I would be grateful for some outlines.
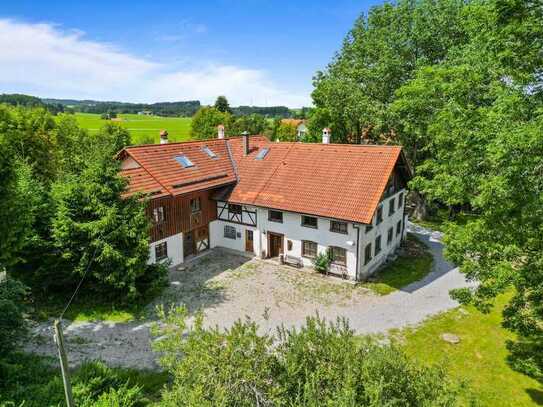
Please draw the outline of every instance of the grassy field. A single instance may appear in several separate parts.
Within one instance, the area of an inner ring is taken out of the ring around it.
[[[134,114],[121,114],[117,123],[130,131],[134,144],[159,143],[159,131],[165,128],[168,132],[170,141],[179,141],[188,140],[190,136],[191,122],[191,118],[177,117],[172,117],[146,116]],[[80,126],[88,130],[92,133],[98,131],[107,121],[100,118],[100,114],[82,113],[76,113],[75,116]]]
[[[407,352],[422,362],[444,364],[452,376],[460,380],[467,380],[467,383],[478,402],[483,406],[533,406],[543,404],[543,389],[537,381],[510,368],[506,360],[507,354],[506,341],[516,338],[513,334],[501,327],[502,311],[510,296],[504,295],[498,298],[495,308],[488,314],[483,314],[471,307],[464,307],[441,314],[424,323],[419,327],[397,333]],[[457,344],[450,344],[441,339],[442,333],[452,333],[459,336],[461,341]]]
[[[380,295],[386,295],[416,281],[423,279],[431,270],[433,261],[432,256],[424,244],[414,235],[408,234],[404,253],[391,263],[377,273],[368,281],[360,285],[372,290]]]

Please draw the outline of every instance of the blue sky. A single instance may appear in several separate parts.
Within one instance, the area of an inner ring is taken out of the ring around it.
[[[86,98],[146,102],[197,99],[210,104],[216,95],[225,93],[233,105],[243,104],[300,106],[310,104],[311,81],[313,74],[326,66],[358,15],[381,1],[374,0],[356,1],[345,0],[329,1],[236,1],[232,0],[188,2],[178,1],[18,1],[4,3],[0,11],[0,92],[23,92],[45,97]]]

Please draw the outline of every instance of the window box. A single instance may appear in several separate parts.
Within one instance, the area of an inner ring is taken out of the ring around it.
[[[318,219],[315,217],[308,216],[302,215],[301,219],[301,225],[305,227],[308,227],[317,229],[318,227]]]
[[[346,222],[332,221],[330,221],[330,231],[337,233],[346,234],[348,233],[348,229],[347,224]]]
[[[268,212],[268,219],[269,221],[283,223],[283,212],[280,211],[270,210]]]

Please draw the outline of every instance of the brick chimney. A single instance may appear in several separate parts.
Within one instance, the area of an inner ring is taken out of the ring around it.
[[[245,130],[242,134],[243,143],[244,155],[248,155],[250,151],[249,138],[249,133],[246,131]]]
[[[225,135],[225,129],[224,125],[220,124],[217,126],[218,134],[218,139],[224,139]]]
[[[167,130],[161,130],[160,133],[160,144],[168,144],[168,134]]]
[[[331,133],[331,129],[329,128],[324,128],[322,134],[322,143],[325,144],[329,144],[330,142]]]

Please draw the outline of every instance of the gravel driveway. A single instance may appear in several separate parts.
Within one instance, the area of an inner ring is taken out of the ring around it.
[[[319,275],[307,269],[299,270],[279,265],[265,260],[253,259],[224,250],[214,250],[190,263],[183,270],[171,271],[170,276],[170,285],[156,302],[149,305],[149,316],[145,321],[126,323],[99,322],[89,323],[72,323],[65,321],[65,336],[68,347],[70,363],[75,365],[86,359],[102,359],[113,365],[154,368],[156,355],[151,351],[149,327],[154,319],[154,309],[157,304],[184,304],[192,316],[199,309],[204,310],[208,326],[230,327],[237,319],[247,316],[256,321],[263,332],[275,330],[277,325],[298,326],[304,323],[305,317],[316,313],[330,320],[341,316],[349,318],[351,327],[360,334],[373,333],[383,333],[393,328],[401,328],[419,323],[430,316],[453,308],[459,305],[449,297],[448,290],[468,285],[463,276],[453,265],[443,259],[439,233],[429,231],[409,224],[411,232],[416,233],[428,246],[434,258],[433,271],[423,279],[385,296],[379,296],[366,289],[338,279]],[[55,355],[55,349],[52,340],[51,323],[41,323],[33,326],[34,339],[27,344],[27,350],[42,354]]]

